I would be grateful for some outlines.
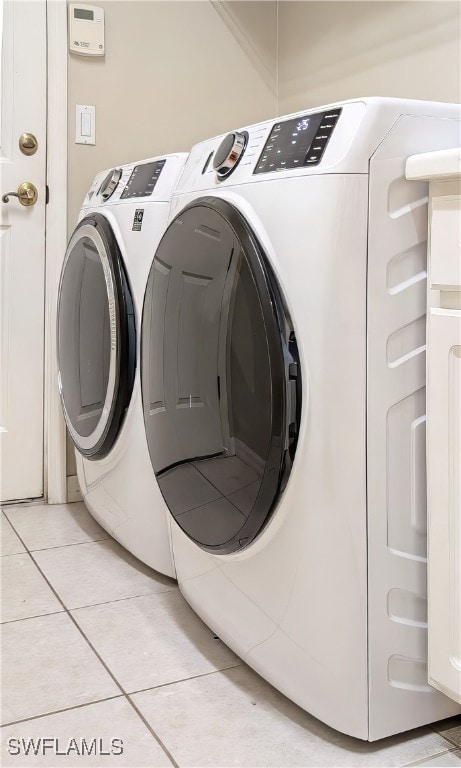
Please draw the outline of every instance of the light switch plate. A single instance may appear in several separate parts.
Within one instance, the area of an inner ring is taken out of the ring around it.
[[[83,105],[76,104],[76,126],[75,143],[82,144],[95,145],[95,106]]]

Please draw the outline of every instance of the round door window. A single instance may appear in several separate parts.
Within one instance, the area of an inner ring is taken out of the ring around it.
[[[110,226],[104,217],[96,214],[82,219],[71,238],[63,265],[59,294],[58,313],[58,357],[60,394],[67,426],[76,448],[87,458],[95,459],[104,457],[112,446],[119,432],[125,412],[130,400],[135,370],[135,322],[133,304],[119,248]]]
[[[220,198],[201,198],[183,210],[170,224],[156,252],[148,280],[143,312],[141,360],[144,420],[151,460],[162,494],[179,527],[201,547],[211,552],[229,553],[247,546],[266,524],[288,476],[295,451],[301,403],[301,387],[295,334],[277,283],[261,247],[248,224],[236,208]]]

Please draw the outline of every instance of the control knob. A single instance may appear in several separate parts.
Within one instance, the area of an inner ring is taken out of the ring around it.
[[[101,185],[99,189],[99,193],[102,197],[105,202],[111,197],[115,190],[119,182],[122,175],[122,169],[112,169],[105,178]]]
[[[227,135],[220,144],[214,155],[213,162],[213,167],[216,172],[219,179],[225,178],[231,174],[240,160],[244,152],[247,143],[248,135],[246,132],[239,132],[235,131]]]

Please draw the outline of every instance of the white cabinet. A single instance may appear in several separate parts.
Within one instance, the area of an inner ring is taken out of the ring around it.
[[[461,517],[460,513],[461,453],[461,311],[431,307],[428,312],[428,382],[427,386],[428,504],[428,584],[429,682],[461,703]]]
[[[407,160],[407,178],[416,180],[429,179],[428,297],[427,318],[427,472],[428,494],[428,639],[429,683],[461,704],[461,149],[456,149],[413,156]]]

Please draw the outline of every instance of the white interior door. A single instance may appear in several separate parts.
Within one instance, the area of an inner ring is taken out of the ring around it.
[[[46,172],[46,0],[0,0],[1,74],[0,160],[1,176],[1,194],[16,192],[23,182],[31,182],[39,193],[35,204],[24,206],[16,196],[9,196],[9,202],[1,201],[0,240],[0,339],[0,497],[2,501],[39,497],[43,495],[44,456],[43,441],[44,304]],[[25,154],[20,145],[20,138],[24,133],[33,134],[39,143],[35,154]]]

